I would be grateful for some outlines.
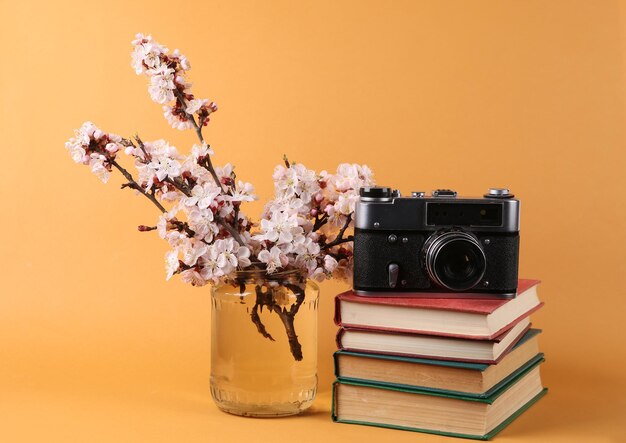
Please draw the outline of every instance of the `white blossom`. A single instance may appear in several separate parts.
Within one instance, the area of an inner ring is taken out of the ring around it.
[[[373,180],[372,173],[369,167],[356,164],[343,163],[338,166],[336,173],[331,179],[330,181],[337,191],[356,190],[358,191],[360,187],[373,184]]]
[[[168,177],[173,178],[180,176],[182,169],[180,161],[181,157],[178,153],[176,148],[168,143],[164,140],[156,140],[156,141],[144,143],[144,148],[150,157],[149,163],[145,163],[142,152],[134,152],[137,158],[135,165],[139,172],[138,182],[145,185],[147,189],[151,189],[155,185],[155,180],[160,182],[164,180]]]
[[[168,241],[168,242],[172,247],[176,248],[180,246],[184,240],[188,238],[185,234],[176,229],[172,221],[176,219],[176,215],[178,212],[178,208],[174,207],[171,211],[160,215],[159,219],[156,226],[159,237]]]
[[[178,49],[175,49],[172,54],[171,57],[177,60],[182,70],[187,71],[191,69],[191,65],[186,56],[182,55]]]
[[[314,171],[308,169],[301,164],[293,164],[288,168],[282,165],[277,166],[274,171],[273,177],[275,184],[276,195],[278,199],[289,198],[296,196],[305,201],[310,200],[314,193],[316,193],[319,189],[318,177]]]
[[[332,204],[328,204],[324,209],[324,213],[325,211],[327,215],[331,217],[334,216],[335,212],[335,206]]]
[[[197,205],[199,208],[204,209],[208,208],[214,201],[221,191],[213,182],[208,181],[202,185],[195,185],[191,192],[191,196],[185,199],[185,205],[190,206]]]
[[[110,159],[114,159],[118,151],[124,147],[121,145],[122,137],[111,133],[105,133],[99,129],[91,122],[87,121],[78,129],[74,131],[74,137],[70,138],[65,144],[73,161],[79,164],[89,165],[94,173],[105,182],[108,180],[110,166],[108,164]]]
[[[308,277],[319,282],[320,282],[329,277],[329,275],[325,272],[323,268],[319,267],[318,267],[308,274]]]
[[[160,104],[166,104],[174,100],[175,96],[174,91],[176,88],[174,81],[174,70],[163,65],[153,72],[150,78],[150,84],[148,90],[153,101]]]
[[[224,179],[231,179],[233,174],[233,166],[229,163],[228,163],[222,167],[216,167],[215,170],[217,175],[221,182]]]
[[[267,272],[270,273],[274,273],[278,269],[282,267],[287,265],[288,261],[287,257],[283,253],[280,248],[274,246],[269,250],[265,249],[259,252],[257,256],[260,261],[266,264]]]
[[[91,170],[104,184],[108,181],[110,174],[109,170],[105,166],[106,157],[100,154],[94,153],[90,155],[89,164],[90,168],[91,166]]]
[[[214,183],[209,171],[204,167],[199,165],[196,159],[191,156],[186,157],[181,166],[181,170],[189,174],[197,180],[197,184],[203,184],[208,181],[212,181]]]
[[[261,220],[261,229],[262,233],[260,238],[266,240],[279,244],[293,242],[294,235],[300,231],[297,216],[296,214],[289,214],[285,212],[274,211],[269,218],[265,218]]]
[[[170,125],[175,129],[181,130],[185,130],[193,128],[193,125],[190,119],[181,120],[180,116],[172,114],[172,106],[166,105],[162,107],[164,116]]]
[[[169,280],[178,270],[180,265],[178,256],[178,252],[176,249],[169,251],[165,254],[166,280]]]
[[[159,181],[163,181],[167,178],[175,178],[181,175],[181,166],[179,162],[171,158],[167,157],[160,157],[155,160],[148,165],[154,169],[154,173]]]
[[[231,201],[246,202],[253,201],[257,199],[257,197],[254,193],[254,188],[251,184],[246,182],[238,181],[237,187],[235,191],[230,195],[223,196],[226,201]]]
[[[221,239],[216,241],[213,246],[217,254],[217,264],[222,270],[224,274],[228,274],[235,270],[239,266],[246,267],[250,265],[250,259],[249,261],[250,252],[248,248],[244,246],[240,246],[233,238],[229,238],[225,239]]]
[[[105,148],[107,152],[114,154],[120,150],[121,146],[117,143],[111,143],[113,142],[106,144]]]
[[[89,162],[89,156],[86,155],[86,151],[84,147],[83,147],[81,143],[70,142],[66,142],[66,146],[70,153],[71,157],[74,162],[79,164],[82,163]]]
[[[214,155],[214,151],[211,148],[206,142],[202,142],[202,144],[198,145],[199,144],[194,144],[192,148],[192,156],[196,162],[199,158]]]
[[[205,280],[210,281],[217,282],[225,275],[223,270],[218,264],[218,252],[212,245],[207,252],[201,259],[202,265],[200,273]]]
[[[190,206],[188,214],[188,222],[190,229],[194,231],[197,238],[201,239],[208,242],[211,242],[216,234],[219,233],[219,228],[215,222],[214,224],[214,215],[212,209],[203,209],[196,206]]]
[[[161,56],[168,53],[168,49],[154,41],[150,35],[146,36],[142,34],[137,34],[135,39],[132,43],[134,47],[131,57],[131,64],[137,75],[153,70],[157,69],[162,65]]]
[[[320,245],[316,242],[312,241],[312,239],[304,236],[298,243],[294,245],[294,252],[296,255],[295,265],[299,267],[305,269],[311,274],[318,267],[317,258],[320,252]]]
[[[207,105],[209,100],[205,99],[192,99],[187,102],[186,111],[189,114],[195,114],[201,107]]]
[[[203,286],[207,283],[207,279],[205,279],[199,270],[195,267],[185,270],[180,273],[181,279],[182,281],[193,285],[194,286]]]
[[[106,133],[90,122],[85,122],[65,144],[73,161],[87,166],[103,181],[107,181],[121,150],[133,158],[138,174],[129,184],[138,192],[172,204],[172,209],[159,217],[156,227],[159,236],[167,241],[172,249],[165,254],[166,279],[178,273],[182,280],[197,286],[230,278],[239,270],[250,267],[252,255],[266,266],[267,272],[298,269],[306,273],[308,278],[319,280],[332,276],[351,277],[353,244],[346,240],[352,231],[352,221],[360,187],[374,184],[372,172],[367,166],[345,163],[338,165],[335,174],[324,171],[317,173],[301,164],[287,161],[273,170],[275,197],[265,205],[260,223],[252,223],[242,210],[243,204],[257,199],[252,184],[238,180],[230,163],[211,169],[213,150],[202,139],[200,131],[218,106],[206,99],[195,98],[186,74],[192,68],[188,59],[177,50],[170,54],[167,48],[154,41],[150,35],[137,34],[133,44],[131,64],[136,73],[145,75],[149,82],[148,90],[152,100],[162,105],[164,117],[174,129],[198,129],[201,142],[192,146],[190,155],[180,155],[175,147],[162,140],[135,144],[114,134]],[[153,230],[141,224],[139,231]],[[334,241],[336,246],[328,247]]]
[[[239,246],[239,244],[236,253],[239,267],[244,268],[245,268],[251,265],[250,257],[251,253],[249,248],[246,246]]]
[[[359,200],[359,195],[355,192],[346,192],[339,195],[337,201],[334,206],[334,212],[343,215],[348,215],[354,213],[357,201]]]
[[[337,260],[333,257],[330,255],[325,255],[324,258],[324,270],[329,273],[331,273],[337,268],[338,264]]]
[[[187,238],[182,244],[181,248],[183,255],[182,261],[189,266],[194,266],[198,260],[199,257],[207,253],[209,246],[203,242],[194,238]]]

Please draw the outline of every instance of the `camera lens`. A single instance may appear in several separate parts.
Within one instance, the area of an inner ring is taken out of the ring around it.
[[[462,291],[470,289],[480,282],[485,272],[486,260],[484,253],[478,241],[471,234],[461,231],[446,231],[433,234],[425,244],[424,255],[425,266],[430,279],[440,286],[455,291]]]

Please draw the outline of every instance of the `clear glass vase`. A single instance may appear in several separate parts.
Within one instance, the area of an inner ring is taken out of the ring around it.
[[[234,280],[215,285],[212,289],[211,392],[216,405],[223,411],[237,415],[259,417],[278,417],[298,414],[311,406],[317,390],[317,327],[319,288],[314,282],[308,280],[298,271],[269,274],[263,271],[241,271]]]

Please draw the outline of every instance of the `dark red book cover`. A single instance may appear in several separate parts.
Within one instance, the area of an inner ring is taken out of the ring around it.
[[[488,339],[492,340],[507,331],[523,319],[543,306],[542,302],[528,311],[523,313],[504,327],[486,337],[457,334],[416,329],[408,331],[403,329],[374,327],[362,325],[343,324],[341,317],[341,301],[366,304],[405,307],[409,309],[439,310],[479,314],[487,316],[506,304],[516,299],[515,298],[507,299],[442,298],[425,298],[422,293],[419,297],[412,298],[405,295],[401,297],[380,297],[360,296],[349,290],[336,296],[334,321],[338,326],[347,327],[357,327],[363,329],[393,332],[405,332],[429,335],[435,335],[482,340]],[[519,279],[517,296],[527,291],[541,282],[539,280]]]

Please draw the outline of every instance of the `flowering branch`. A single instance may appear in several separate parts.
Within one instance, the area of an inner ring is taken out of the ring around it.
[[[119,170],[122,174],[128,181],[128,183],[122,185],[121,188],[128,187],[134,189],[143,195],[147,198],[163,213],[167,212],[165,208],[158,201],[153,194],[147,192],[137,183],[129,172],[118,164],[115,160],[111,160],[110,162],[112,166]]]
[[[293,356],[297,361],[303,356],[294,325],[294,318],[304,300],[304,278],[320,280],[332,277],[351,278],[353,215],[360,187],[373,185],[372,172],[366,165],[340,164],[334,173],[316,172],[284,156],[282,163],[275,168],[273,175],[275,195],[266,205],[259,223],[253,223],[242,210],[244,202],[256,200],[253,186],[249,183],[238,180],[232,165],[215,166],[212,161],[213,149],[205,142],[202,130],[218,107],[213,102],[195,97],[185,77],[191,68],[188,59],[177,50],[171,52],[148,36],[138,34],[133,43],[132,66],[137,74],[145,75],[149,82],[148,91],[152,100],[162,105],[164,117],[172,127],[181,130],[193,129],[200,143],[192,145],[189,155],[183,155],[165,140],[144,141],[136,134],[132,140],[99,130],[92,122],[85,122],[66,144],[72,158],[77,163],[85,165],[105,183],[111,171],[116,168],[128,181],[121,186],[133,189],[151,201],[162,212],[155,226],[139,225],[140,232],[154,231],[172,247],[165,255],[167,280],[177,274],[184,281],[196,286],[225,281],[237,281],[238,270],[259,269],[270,275],[278,271],[299,271],[303,280],[289,289],[296,297],[288,308],[275,300],[276,289],[268,286],[266,292],[257,284],[256,302],[251,312],[251,319],[261,334],[273,341],[260,318],[263,307],[279,316],[284,326]],[[126,154],[137,169],[136,177],[124,168],[117,157],[121,153]]]
[[[352,220],[352,214],[349,214],[346,218],[346,220],[343,226],[340,230],[335,240],[322,246],[322,249],[329,249],[340,244],[348,242],[353,240],[353,236],[349,236],[345,238],[342,237],[349,226]]]
[[[196,121],[194,116],[187,112],[187,106],[183,93],[179,89],[175,89],[174,93],[177,99],[177,104],[179,104],[183,114],[190,121],[194,128],[198,138],[201,144],[205,144],[202,132],[203,124],[199,125]],[[216,184],[221,189],[223,189],[220,181],[213,166],[210,157],[208,155],[202,165],[208,170]],[[213,103],[215,110],[217,109]]]
[[[214,220],[224,228],[240,245],[244,246],[245,244],[239,233],[236,228],[232,226],[222,218],[218,215],[214,215]],[[174,179],[168,178],[166,182],[170,183],[186,196],[191,198],[192,193],[187,189],[185,185]],[[238,210],[236,210],[236,214],[238,214]]]
[[[140,149],[143,154],[145,163],[149,163],[152,159],[150,155],[147,151],[145,145],[141,139],[140,138],[138,134],[137,135],[136,133],[134,137],[138,144]]]

